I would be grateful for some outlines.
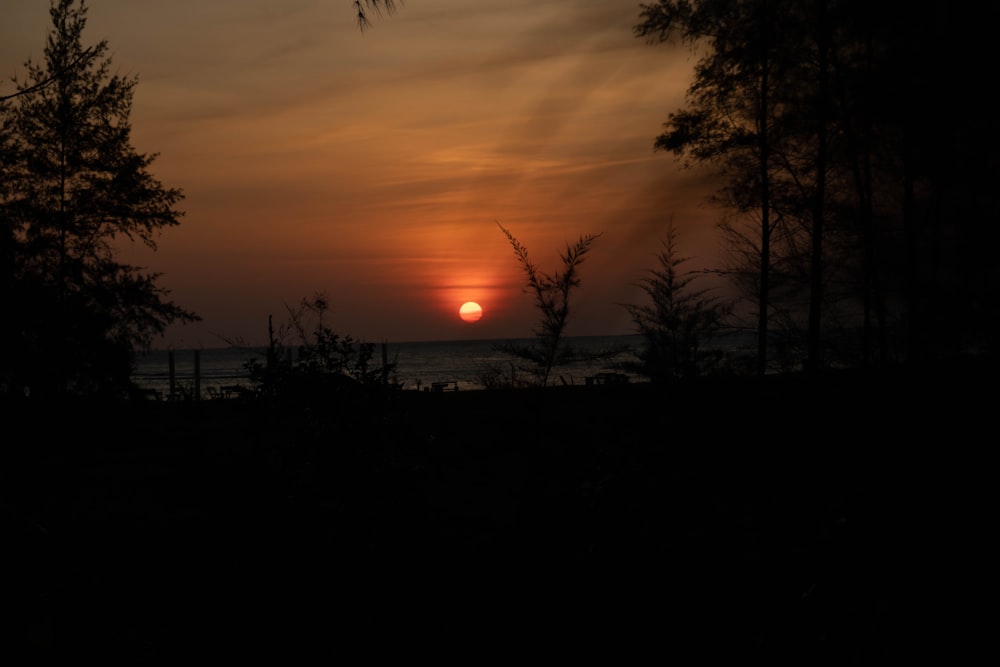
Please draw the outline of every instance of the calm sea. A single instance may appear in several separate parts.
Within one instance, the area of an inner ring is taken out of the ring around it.
[[[470,390],[485,389],[484,378],[498,372],[509,378],[511,371],[517,376],[524,376],[516,367],[520,361],[494,349],[497,345],[512,342],[522,344],[532,343],[533,338],[512,341],[490,340],[386,343],[386,356],[388,363],[397,365],[392,378],[406,389],[417,390],[432,387],[434,383],[448,383],[448,389]],[[192,393],[195,383],[195,363],[197,358],[200,381],[200,392],[204,396],[228,386],[248,385],[249,380],[245,365],[251,359],[263,360],[265,351],[234,348],[211,348],[198,350],[155,351],[138,359],[133,378],[138,386],[167,396],[170,390],[170,357],[173,357],[175,390]],[[553,384],[585,384],[586,377],[602,372],[626,373],[634,382],[643,379],[626,370],[626,365],[636,360],[633,352],[627,352],[608,360],[556,367],[549,380]],[[633,351],[638,348],[641,338],[637,335],[568,337],[565,342],[576,349],[593,352],[624,346]],[[377,344],[373,362],[380,365],[382,351]]]

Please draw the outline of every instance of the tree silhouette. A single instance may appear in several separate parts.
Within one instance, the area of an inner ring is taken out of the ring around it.
[[[934,357],[995,344],[997,278],[983,249],[995,247],[998,206],[988,183],[997,176],[996,120],[977,87],[966,87],[969,104],[953,103],[939,92],[944,81],[988,61],[987,10],[975,9],[974,18],[950,11],[905,13],[905,20],[891,7],[852,0],[663,0],[643,6],[635,34],[657,43],[680,37],[700,56],[684,108],[671,114],[653,145],[713,171],[722,184],[712,199],[724,210],[723,231],[732,262],[725,267],[757,317],[759,374],[769,367],[770,357],[809,369],[873,360],[876,337],[880,361]]]
[[[656,4],[642,5],[641,22],[635,28],[635,34],[653,42],[667,42],[678,36],[685,42],[705,49],[688,93],[689,107],[669,115],[664,132],[655,139],[654,148],[689,156],[699,162],[712,164],[726,182],[719,195],[724,204],[744,213],[757,216],[758,234],[757,279],[754,284],[757,302],[758,374],[766,372],[771,276],[771,236],[775,223],[771,208],[771,166],[773,107],[771,96],[773,82],[780,73],[781,63],[776,56],[774,14],[766,2],[751,0],[721,3],[680,0],[661,0]]]
[[[198,317],[167,300],[168,291],[156,284],[160,276],[117,260],[120,242],[138,242],[155,249],[159,231],[178,224],[183,213],[174,208],[183,198],[182,190],[164,187],[148,170],[156,155],[138,153],[131,144],[129,117],[137,79],[111,75],[105,40],[85,49],[81,42],[88,12],[84,0],[53,0],[49,8],[53,26],[44,49],[44,63],[26,62],[27,80],[14,80],[18,95],[2,103],[3,188],[0,192],[0,221],[3,225],[3,272],[10,302],[3,328],[3,380],[10,386],[30,386],[33,393],[92,392],[120,393],[127,388],[134,354],[148,349],[169,323],[196,321]]]
[[[570,294],[580,285],[579,268],[600,234],[581,235],[575,244],[567,245],[561,256],[563,270],[550,274],[540,271],[530,259],[527,248],[517,240],[509,230],[497,223],[502,232],[508,240],[527,279],[526,290],[534,295],[536,307],[541,311],[541,322],[536,334],[538,345],[521,345],[510,343],[498,345],[498,350],[531,362],[539,375],[542,387],[547,385],[553,367],[579,360],[577,353],[571,348],[564,345],[563,339],[569,315]],[[605,356],[613,356],[616,352],[609,351]]]
[[[705,350],[705,345],[720,332],[727,308],[720,300],[709,295],[709,289],[695,289],[693,283],[702,275],[681,269],[691,258],[679,255],[677,232],[671,221],[657,258],[658,267],[651,270],[639,285],[648,298],[646,303],[624,305],[643,339],[643,346],[638,352],[641,373],[655,382],[662,383],[692,378],[701,374],[709,355],[715,352]]]

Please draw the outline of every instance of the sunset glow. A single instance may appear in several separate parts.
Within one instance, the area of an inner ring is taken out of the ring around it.
[[[635,330],[622,304],[642,298],[635,283],[652,267],[670,218],[681,232],[684,254],[712,262],[717,251],[713,227],[718,215],[703,205],[708,185],[652,146],[669,112],[681,107],[693,64],[685,49],[648,45],[631,33],[640,9],[614,0],[558,0],[554,2],[418,0],[360,32],[350,3],[329,0],[141,3],[105,0],[90,2],[84,44],[108,40],[112,71],[139,76],[131,119],[136,151],[159,155],[149,169],[165,186],[183,189],[181,225],[164,231],[156,251],[122,245],[126,261],[158,273],[170,299],[204,317],[202,323],[168,328],[162,347],[216,347],[235,337],[258,345],[266,340],[269,315],[280,321],[288,304],[321,291],[329,297],[333,330],[368,340],[412,341],[531,336],[538,316],[498,221],[527,246],[542,271],[557,270],[560,250],[582,234],[603,233],[583,271],[568,335],[628,334]],[[27,59],[40,60],[49,28],[48,2],[6,0],[0,10],[0,94],[11,93]],[[457,304],[475,298],[488,305],[489,315],[472,328],[454,316]]]

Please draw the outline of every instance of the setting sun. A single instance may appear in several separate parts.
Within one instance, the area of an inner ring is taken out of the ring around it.
[[[460,307],[459,312],[461,319],[467,322],[475,322],[481,319],[483,311],[480,305],[475,302],[470,301],[465,303]]]

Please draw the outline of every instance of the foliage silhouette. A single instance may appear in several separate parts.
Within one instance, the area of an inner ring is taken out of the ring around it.
[[[394,13],[399,6],[403,4],[402,0],[352,0],[356,15],[357,23],[359,30],[363,31],[371,26],[371,19],[370,15],[366,10],[367,7],[372,10],[376,16],[381,16],[383,12],[390,14]]]
[[[111,75],[105,40],[85,49],[81,43],[88,9],[83,1],[55,0],[49,5],[52,24],[41,65],[28,60],[26,81],[14,80],[18,93],[2,103],[0,221],[2,228],[3,297],[8,310],[2,328],[0,379],[10,389],[23,387],[34,395],[73,393],[123,395],[130,390],[131,365],[137,353],[146,351],[171,322],[193,322],[201,318],[167,300],[168,291],[157,284],[160,275],[118,261],[118,244],[123,240],[154,248],[161,229],[177,225],[183,213],[174,208],[184,198],[181,190],[164,187],[148,170],[157,155],[138,153],[131,143],[129,119],[137,79]]]
[[[616,349],[584,354],[565,344],[563,340],[570,310],[570,296],[580,284],[579,268],[594,243],[602,234],[581,235],[574,245],[567,244],[561,256],[563,270],[550,274],[540,271],[530,259],[527,248],[516,239],[511,232],[498,222],[498,226],[510,244],[527,280],[525,291],[533,294],[536,306],[541,313],[541,322],[535,333],[537,343],[527,345],[511,342],[495,345],[496,350],[528,362],[528,369],[543,387],[547,385],[554,367],[578,361],[593,360],[615,356],[624,350]]]
[[[324,318],[329,308],[329,300],[324,294],[317,294],[311,299],[302,299],[294,308],[286,304],[288,319],[276,332],[269,317],[269,342],[264,361],[254,357],[245,364],[256,394],[262,397],[312,402],[347,393],[360,394],[373,389],[379,390],[394,387],[395,363],[375,363],[375,344],[338,334],[324,324]]]
[[[771,235],[773,230],[771,150],[774,139],[772,130],[774,109],[772,93],[773,81],[782,74],[782,64],[772,43],[774,31],[771,22],[779,14],[765,4],[753,1],[728,3],[690,2],[683,0],[662,0],[656,4],[643,6],[641,23],[635,28],[636,34],[654,41],[667,41],[679,33],[684,41],[694,46],[707,47],[688,92],[689,107],[670,114],[663,133],[655,139],[654,148],[689,156],[698,162],[712,164],[726,184],[717,200],[742,213],[756,212],[758,223],[755,292],[757,312],[758,357],[757,373],[763,375],[767,363],[771,268]]]
[[[723,3],[706,0],[662,0],[643,5],[635,34],[657,43],[680,37],[700,56],[685,107],[671,114],[653,145],[712,171],[722,183],[712,199],[723,208],[723,240],[730,252],[724,269],[743,299],[741,314],[757,321],[759,374],[771,369],[770,356],[783,367],[817,371],[826,367],[937,358],[996,348],[1000,280],[985,249],[997,247],[997,199],[991,184],[998,178],[997,120],[980,89],[971,86],[961,102],[927,92],[960,73],[989,61],[989,10],[976,8],[971,15],[911,13],[903,21],[892,7],[846,0],[738,0]]]
[[[720,335],[728,309],[717,297],[709,297],[709,289],[692,289],[692,283],[704,274],[685,272],[680,269],[691,258],[679,256],[676,230],[671,222],[658,257],[659,267],[651,270],[640,286],[649,299],[647,304],[624,304],[644,342],[637,354],[640,362],[638,371],[655,383],[663,383],[694,378],[702,374],[719,361],[719,349],[706,349],[706,344]]]

